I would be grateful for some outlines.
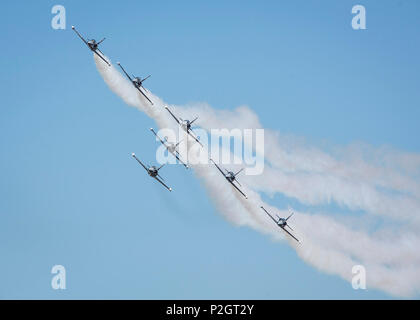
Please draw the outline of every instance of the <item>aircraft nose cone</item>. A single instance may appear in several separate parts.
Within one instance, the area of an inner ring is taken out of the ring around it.
[[[73,29],[75,29],[75,27],[73,26],[70,27]]]
[[[134,157],[135,155],[135,153],[130,154]]]

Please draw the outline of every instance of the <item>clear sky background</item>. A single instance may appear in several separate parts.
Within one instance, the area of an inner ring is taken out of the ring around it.
[[[169,103],[207,102],[217,109],[231,109],[244,103],[256,111],[264,127],[312,140],[341,145],[362,141],[374,146],[389,145],[404,151],[420,152],[419,125],[420,108],[419,71],[420,2],[416,1],[289,1],[26,1],[6,1],[0,12],[0,26],[2,31],[0,87],[1,97],[0,120],[0,298],[115,298],[119,299],[194,298],[284,299],[288,298],[347,299],[390,298],[387,294],[372,289],[353,291],[351,284],[336,276],[324,274],[304,263],[286,243],[275,243],[269,238],[250,229],[232,226],[214,208],[198,180],[181,166],[164,167],[161,173],[177,192],[169,193],[147,176],[129,154],[136,151],[146,162],[153,163],[157,144],[148,129],[155,123],[144,114],[128,106],[108,89],[96,69],[91,53],[70,29],[73,23],[86,37],[107,38],[101,48],[115,62],[119,60],[128,70],[140,75],[152,74],[146,86]],[[351,28],[351,6],[361,3],[367,9],[367,30],[356,31]],[[57,264],[65,265],[67,273],[67,290],[56,291],[51,288],[51,267]],[[51,9],[56,3],[66,7],[67,30],[53,30]],[[277,197],[271,200],[274,205],[285,200]]]

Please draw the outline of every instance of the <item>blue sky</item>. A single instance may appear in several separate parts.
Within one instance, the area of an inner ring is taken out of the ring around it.
[[[245,104],[254,109],[264,127],[306,138],[341,145],[362,141],[375,146],[387,145],[410,152],[420,152],[418,121],[420,113],[419,68],[419,21],[420,4],[416,1],[176,1],[125,1],[119,4],[99,1],[8,1],[0,14],[0,25],[3,30],[0,123],[1,168],[0,191],[0,298],[80,298],[152,299],[157,298],[322,299],[335,298],[344,299],[391,298],[378,290],[354,291],[349,283],[337,277],[319,272],[299,259],[292,249],[250,229],[232,226],[217,212],[194,176],[180,166],[163,168],[162,175],[176,187],[176,194],[167,192],[145,175],[130,156],[131,152],[141,153],[146,162],[153,162],[157,144],[148,129],[155,124],[146,115],[128,106],[109,90],[96,70],[91,54],[71,30],[72,23],[87,37],[108,37],[101,48],[110,58],[143,75],[152,74],[147,86],[167,102],[175,104],[202,101],[220,109],[229,109]],[[67,273],[67,290],[57,292],[51,288],[51,267],[57,264],[65,265]],[[356,31],[351,28],[351,7],[359,3],[365,5],[367,12],[367,30]],[[67,30],[53,30],[51,9],[56,3],[66,7]]]

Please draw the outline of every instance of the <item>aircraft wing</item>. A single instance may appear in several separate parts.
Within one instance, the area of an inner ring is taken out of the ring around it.
[[[223,172],[221,168],[211,159],[210,159],[216,167],[221,173],[226,179],[226,176]]]
[[[128,79],[132,82],[132,79],[129,75],[121,65],[118,61],[117,63],[120,67]]]
[[[179,125],[180,123],[180,122],[178,118],[171,112],[167,106],[165,106],[165,108],[177,122]]]
[[[148,172],[148,170],[144,164],[138,159],[134,153],[132,154],[133,158],[135,158],[140,165]]]
[[[93,51],[96,55],[97,55],[109,66],[111,66],[109,62],[100,54],[96,51],[99,51],[100,52],[98,48],[97,50]]]
[[[87,42],[75,28],[73,25],[72,28],[83,42],[89,47],[88,43]]]
[[[198,138],[194,135],[192,130],[190,129],[187,133],[197,142],[203,147],[202,143],[198,140]]]
[[[155,129],[151,128],[150,129],[152,132],[159,140],[165,147],[167,147],[165,143],[157,134],[154,130]]]
[[[228,181],[230,183],[231,183],[232,186],[240,193],[247,199],[248,199],[246,195],[232,182]]]
[[[180,162],[188,169],[188,165],[187,165],[180,159],[179,155],[180,154],[176,151],[171,154],[175,157],[176,157],[176,159]]]
[[[159,182],[170,191],[172,191],[172,188],[169,187],[162,181],[157,177],[153,177]]]
[[[269,213],[268,212],[265,208],[261,206],[261,210],[262,208],[270,218],[277,224],[277,220]]]
[[[286,231],[285,227],[280,227],[293,238],[298,242],[299,242],[299,240],[287,230]]]
[[[141,89],[140,87],[135,86],[142,95],[153,105],[153,103],[146,95]]]

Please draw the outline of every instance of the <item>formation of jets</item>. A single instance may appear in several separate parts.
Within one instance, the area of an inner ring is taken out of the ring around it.
[[[213,159],[210,159],[218,170],[233,188],[238,192],[246,199],[249,199],[244,192],[240,189],[241,185],[236,178],[239,173],[243,171],[243,168],[235,173],[226,169],[222,168],[213,161]],[[204,147],[192,130],[192,125],[199,117],[194,118],[192,121],[178,117],[165,105],[165,108],[183,130],[199,144]],[[152,127],[151,131],[166,149],[187,169],[189,168],[186,162],[182,161],[180,154],[177,149],[181,141],[176,142],[176,143],[168,141],[167,136],[162,140]],[[172,191],[172,188],[167,185],[159,174],[159,170],[166,164],[162,164],[160,167],[146,165],[132,152],[132,157],[143,167],[149,176],[153,178],[165,187],[167,190]],[[125,75],[133,85],[152,106],[153,104],[152,100],[145,94],[149,91],[143,86],[143,82],[148,79],[150,75],[142,79],[142,78],[134,76],[131,77],[118,61],[117,63]],[[104,38],[98,42],[94,39],[85,39],[72,25],[72,28],[80,39],[88,46],[88,48],[109,66],[112,66],[106,59],[103,53],[99,50],[99,45],[106,39]],[[297,241],[300,242],[295,236],[286,229],[286,227],[293,231],[286,221],[293,215],[293,211],[287,218],[282,218],[277,215],[277,219],[275,219],[262,205],[261,208],[276,224],[278,226],[290,236]]]

